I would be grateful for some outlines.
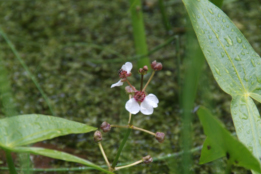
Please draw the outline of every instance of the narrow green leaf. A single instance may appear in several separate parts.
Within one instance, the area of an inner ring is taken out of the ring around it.
[[[22,153],[28,153],[40,155],[46,156],[51,158],[58,159],[66,161],[79,163],[88,166],[92,167],[96,169],[104,172],[107,173],[111,174],[113,172],[110,172],[94,164],[89,161],[86,160],[69,154],[64,152],[48,149],[41,148],[29,147],[17,147],[9,149],[15,152]]]
[[[261,156],[261,141],[259,145],[259,140],[261,137],[261,128],[258,124],[260,121],[260,116],[255,105],[249,96],[260,102],[261,102],[261,60],[258,54],[253,49],[241,32],[236,27],[226,15],[224,12],[207,0],[197,0],[193,1],[189,0],[183,0],[190,17],[201,47],[216,80],[222,89],[233,97],[233,101],[231,107],[233,119],[239,139],[251,150],[257,159]],[[242,115],[241,110],[244,110],[244,115]],[[246,133],[249,138],[246,138]]]
[[[144,26],[143,17],[141,0],[129,0],[129,1],[131,5],[131,16],[133,31],[134,40],[135,46],[136,54],[140,56],[141,55],[147,55],[148,54],[148,50],[146,40],[145,30]],[[138,68],[144,67],[142,66],[147,65],[149,68],[150,63],[149,59],[147,56],[142,58],[137,61]]]
[[[84,124],[72,121],[57,117],[42,115],[32,114],[30,115],[26,115],[16,116],[5,118],[0,120],[0,147],[7,148],[25,145],[52,138],[69,134],[76,133],[86,133],[98,129]]]
[[[223,156],[227,155],[229,159],[228,160],[235,164],[246,168],[251,169],[257,172],[261,172],[260,166],[259,162],[245,146],[240,142],[233,137],[225,128],[222,123],[211,115],[210,111],[203,107],[200,107],[197,113],[199,117],[204,129],[204,133],[207,135],[207,139],[204,143],[203,148],[201,153],[202,155],[200,161],[200,163],[205,163],[210,161],[211,160],[209,159],[214,160],[222,156]]]

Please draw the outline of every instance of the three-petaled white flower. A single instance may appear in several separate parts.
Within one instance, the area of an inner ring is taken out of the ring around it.
[[[153,108],[159,107],[158,106],[159,101],[158,99],[154,94],[150,94],[146,96],[144,91],[136,91],[133,98],[129,99],[126,103],[125,106],[126,110],[127,110],[132,114],[136,114],[140,111],[145,115],[151,115],[153,112]]]
[[[126,62],[121,68],[119,72],[119,77],[122,79],[120,80],[116,83],[112,84],[111,87],[112,88],[116,86],[122,86],[123,84],[122,80],[126,79],[127,77],[131,75],[131,70],[133,66],[131,62]]]

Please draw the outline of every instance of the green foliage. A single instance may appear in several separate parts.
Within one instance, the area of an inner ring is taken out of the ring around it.
[[[131,15],[133,31],[134,40],[136,52],[137,55],[146,55],[148,54],[148,50],[146,40],[146,38],[144,26],[142,8],[141,1],[139,0],[130,0],[131,8]],[[148,58],[149,57],[144,57],[140,59],[139,59],[137,64],[138,66],[138,68],[142,68],[146,64],[149,68],[150,62]]]
[[[257,158],[261,156],[261,125],[260,127],[261,121],[260,116],[256,107],[251,97],[260,102],[261,100],[261,60],[258,54],[253,49],[243,35],[224,13],[210,2],[206,0],[199,0],[195,1],[183,0],[188,12],[199,41],[200,45],[217,82],[224,91],[232,96],[233,100],[231,106],[232,115],[237,134],[239,138]]]
[[[32,114],[30,115],[25,115],[17,116],[6,118],[0,120],[0,147],[5,148],[10,148],[25,145],[52,138],[69,134],[76,133],[85,133],[93,131],[98,129],[81,123],[79,123],[57,117],[48,116],[42,115]]]
[[[13,151],[21,153],[29,153],[34,154],[41,155],[53,158],[67,161],[72,162],[74,162],[86,165],[87,166],[93,167],[95,169],[102,171],[106,173],[112,173],[88,161],[78,157],[71,155],[67,153],[62,152],[54,150],[41,148],[27,147],[14,147],[16,148],[12,148],[12,152]]]
[[[27,153],[31,153],[46,156],[53,158],[67,161],[80,163],[108,173],[111,173],[88,161],[74,156],[66,153],[48,149],[27,147],[18,147],[21,146],[26,145],[40,141],[50,139],[56,137],[74,133],[85,133],[93,131],[97,129],[93,127],[80,123],[64,119],[58,117],[48,116],[42,115],[33,114],[29,115],[25,115],[17,116],[6,118],[0,120],[0,147],[8,151],[20,152]]]
[[[225,128],[220,121],[219,121],[211,115],[210,111],[203,107],[200,107],[197,113],[199,117],[204,129],[204,133],[205,133],[207,137],[204,143],[201,153],[200,163],[203,164],[217,159],[224,156],[227,156],[229,161],[237,165],[260,172],[260,165],[258,161],[246,147],[240,142],[233,137]]]

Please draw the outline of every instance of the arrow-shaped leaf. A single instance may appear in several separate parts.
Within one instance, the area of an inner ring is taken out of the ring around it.
[[[227,159],[231,161],[235,164],[246,168],[251,169],[257,172],[261,172],[259,162],[245,146],[240,142],[233,137],[225,128],[220,121],[219,121],[211,115],[210,111],[203,107],[200,107],[197,113],[199,117],[204,129],[204,133],[207,135],[207,139],[205,140],[201,154],[200,163],[202,164],[216,159],[226,155],[230,159]]]
[[[253,153],[258,159],[261,155],[261,129],[260,123],[261,121],[260,116],[255,105],[250,97],[251,97],[260,102],[261,102],[261,60],[258,54],[256,53],[243,35],[231,21],[224,12],[207,0],[183,0],[197,36],[201,47],[214,76],[220,87],[227,93],[231,95],[233,99],[231,107],[233,119],[239,138]]]

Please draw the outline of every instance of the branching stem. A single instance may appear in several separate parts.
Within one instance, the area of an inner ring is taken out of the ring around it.
[[[144,161],[142,160],[138,160],[140,161],[137,161],[128,165],[123,166],[119,167],[115,167],[115,171],[125,168],[131,167],[141,163]]]
[[[153,71],[149,79],[144,87],[142,91],[146,91],[145,90],[152,79],[155,73],[155,71]]]
[[[108,160],[103,148],[101,142],[98,142],[98,145],[102,154],[105,161],[107,165],[109,170],[111,171],[111,166]]]

